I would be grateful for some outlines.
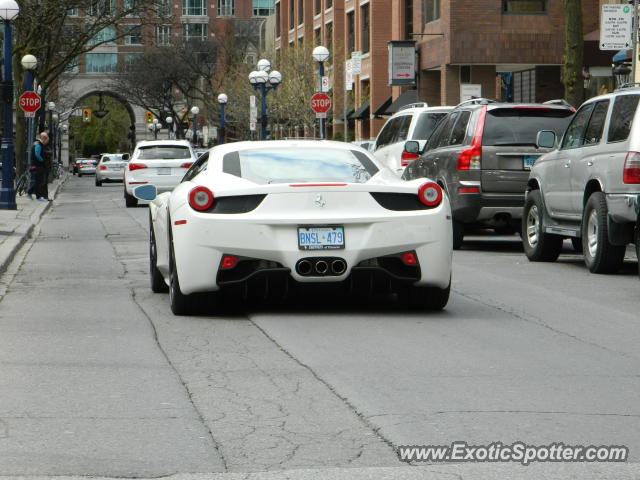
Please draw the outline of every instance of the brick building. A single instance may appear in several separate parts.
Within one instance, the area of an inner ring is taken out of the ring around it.
[[[396,110],[401,104],[413,101],[425,101],[432,105],[454,105],[459,103],[461,84],[479,85],[482,96],[513,101],[540,101],[564,97],[560,74],[564,45],[564,12],[561,0],[276,0],[276,49],[291,48],[306,42],[328,46],[332,54],[332,81],[334,100],[333,118],[335,131],[342,127],[345,97],[356,139],[364,139],[375,136],[384,122],[382,116]],[[416,41],[418,73],[415,89],[388,86],[388,41],[411,39]],[[344,62],[354,50],[362,52],[362,72],[355,78],[354,91],[345,93]],[[610,0],[583,0],[583,31],[593,36],[598,27],[600,4]],[[589,56],[592,65],[585,61],[587,67],[606,67],[605,58]]]

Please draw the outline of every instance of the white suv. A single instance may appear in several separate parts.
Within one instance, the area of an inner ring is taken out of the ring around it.
[[[142,141],[138,143],[125,170],[124,179],[124,194],[126,207],[137,207],[138,199],[133,196],[133,188],[143,184],[153,184],[159,193],[173,190],[175,186],[179,184],[188,169],[197,158],[189,142],[185,140],[155,140],[153,141]]]
[[[411,160],[417,159],[419,155],[404,152],[404,145],[406,140],[417,140],[420,144],[420,152],[424,149],[425,144],[440,120],[455,107],[448,106],[428,107],[426,103],[416,103],[404,106],[387,121],[379,133],[374,144],[371,148],[375,157],[382,163],[400,175]]]

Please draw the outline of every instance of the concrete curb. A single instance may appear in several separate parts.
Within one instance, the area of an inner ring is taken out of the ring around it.
[[[0,274],[4,273],[9,265],[14,260],[15,256],[25,243],[32,235],[34,230],[46,212],[48,212],[57,196],[58,193],[68,178],[68,174],[66,172],[59,181],[54,181],[50,186],[50,190],[49,194],[52,201],[37,205],[37,206],[26,221],[17,226],[10,236],[0,245]]]

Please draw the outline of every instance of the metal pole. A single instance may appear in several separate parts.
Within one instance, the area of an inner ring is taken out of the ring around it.
[[[321,140],[326,138],[326,134],[325,125],[326,120],[325,118],[321,118],[319,119],[320,123],[320,136]],[[324,62],[320,61],[318,62],[319,66],[320,87],[320,91],[322,91],[322,78],[324,75],[324,68],[323,63]]]
[[[265,84],[260,84],[261,94],[262,99],[261,106],[261,140],[267,140],[267,106],[266,99],[267,89]]]
[[[638,39],[638,0],[633,0],[633,15],[632,38],[632,62],[631,83],[636,83],[637,60],[638,52],[637,53]]]
[[[14,147],[13,140],[13,120],[12,101],[13,97],[12,52],[11,26],[9,20],[4,20],[4,70],[5,74],[4,83],[5,90],[4,105],[4,129],[1,146],[3,162],[2,188],[0,188],[0,209],[15,210],[17,209],[15,198],[13,162]]]
[[[220,106],[221,110],[220,117],[220,144],[224,144],[225,142],[225,110],[226,104],[221,102]]]
[[[194,147],[197,147],[197,116],[195,113],[193,116],[193,129],[192,127],[193,132],[193,136],[192,136]]]
[[[26,158],[26,168],[29,169],[31,165],[31,155],[33,139],[34,134],[33,134],[35,119],[35,117],[27,119],[27,127]],[[26,75],[26,86],[25,91],[33,91],[33,74],[31,70],[27,70]]]

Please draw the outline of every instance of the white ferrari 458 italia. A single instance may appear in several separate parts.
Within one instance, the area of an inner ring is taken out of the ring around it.
[[[151,287],[154,292],[169,291],[172,312],[179,315],[190,313],[194,294],[208,292],[215,297],[234,289],[249,297],[285,296],[291,286],[304,288],[306,284],[329,284],[355,294],[397,293],[405,306],[439,311],[447,304],[451,284],[452,228],[450,205],[440,186],[428,179],[402,180],[363,149],[352,144],[329,141],[284,140],[280,141],[230,143],[215,147],[197,159],[174,191],[158,194],[154,185],[139,186],[133,192],[137,198],[150,201],[150,263]]]

